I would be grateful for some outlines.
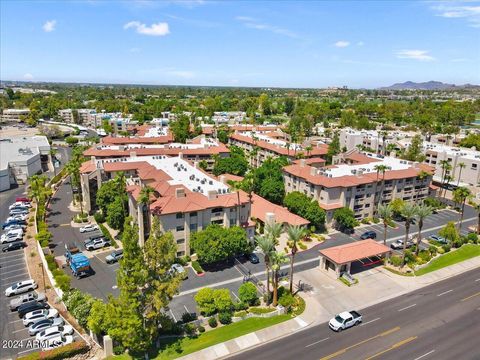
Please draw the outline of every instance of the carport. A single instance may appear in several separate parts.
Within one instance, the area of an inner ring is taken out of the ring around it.
[[[391,252],[390,248],[371,239],[360,241],[320,250],[320,268],[328,273],[334,274],[338,279],[344,272],[350,274],[351,266],[352,262],[359,261],[363,259],[367,259],[366,265],[377,263],[381,261],[381,257],[388,257]],[[370,260],[375,257],[378,260]]]

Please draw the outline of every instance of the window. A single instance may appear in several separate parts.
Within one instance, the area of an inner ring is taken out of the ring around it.
[[[473,169],[477,169],[477,164],[473,163],[472,164],[471,168]]]
[[[183,219],[184,218],[184,214],[182,213],[176,213],[176,219]]]
[[[190,217],[196,217],[197,216],[197,212],[195,211],[196,212],[191,212],[190,215]]]
[[[219,213],[223,211],[223,208],[221,207],[216,207],[218,208],[213,208],[211,211],[211,213]]]
[[[185,239],[183,238],[181,239],[179,239],[176,241],[177,245],[184,244],[185,243]]]
[[[189,229],[190,227],[190,232],[196,232],[198,227],[198,225],[196,224],[190,224]]]
[[[236,210],[234,208],[230,208],[230,212],[234,212]]]
[[[184,227],[182,224],[181,226],[177,226],[176,229],[177,232],[182,231],[184,231]]]
[[[213,224],[223,225],[223,220],[216,220],[214,221],[210,222]]]
[[[178,251],[177,254],[177,258],[182,257],[185,255],[185,251]]]

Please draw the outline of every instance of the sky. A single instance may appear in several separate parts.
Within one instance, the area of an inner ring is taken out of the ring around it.
[[[70,1],[25,1],[1,0],[0,5],[0,80],[10,80],[171,85],[282,87],[310,87],[347,86],[351,88],[374,88],[408,80],[420,82],[432,80],[458,84],[471,83],[480,84],[480,1],[246,1],[172,0],[156,1],[145,0],[118,2],[110,0]]]

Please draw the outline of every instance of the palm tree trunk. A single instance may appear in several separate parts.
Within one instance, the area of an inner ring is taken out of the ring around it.
[[[75,195],[73,191],[72,176],[70,176],[70,183],[72,194],[72,200],[74,206],[76,203],[75,199]]]
[[[240,226],[240,210],[241,206],[240,201],[240,194],[238,188],[237,191],[237,207],[238,205],[237,210],[237,226]]]
[[[416,248],[415,253],[418,257],[419,250],[419,247],[421,239],[421,233],[423,225],[423,220],[420,220],[419,223],[418,235],[416,243]]]
[[[460,219],[458,232],[460,233],[461,231],[463,220],[464,215],[465,199],[464,200],[462,204],[461,215]]]
[[[276,269],[273,273],[273,301],[272,305],[275,307],[277,306],[278,302],[278,289],[277,285],[278,279],[278,272]]]
[[[386,245],[387,235],[387,226],[388,226],[386,222],[384,222],[384,245]]]
[[[294,263],[295,258],[296,250],[295,252],[293,247],[292,249],[291,256],[290,273],[290,293],[293,294],[293,281]],[[295,248],[295,245],[294,246]]]
[[[267,300],[266,302],[268,306],[270,303],[270,283],[269,266],[268,257],[265,257],[266,275],[266,284]]]
[[[407,243],[409,234],[410,223],[408,222],[410,221],[408,218],[405,226],[406,226],[406,231],[404,243],[403,247],[402,262],[402,268],[405,264],[405,255],[407,247]]]
[[[460,167],[459,172],[457,183],[457,187],[459,187],[460,179],[462,171],[462,167]]]

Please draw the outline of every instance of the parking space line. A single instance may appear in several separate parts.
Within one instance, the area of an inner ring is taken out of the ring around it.
[[[236,299],[240,301],[239,297],[236,295],[234,291],[231,291],[231,292],[234,296]]]
[[[11,259],[13,260],[6,261],[2,261],[1,264],[4,265],[4,264],[17,263],[19,262],[19,259]]]
[[[23,328],[23,329],[13,331],[12,333],[17,333],[23,331],[28,331],[27,328]]]
[[[11,321],[8,323],[12,324],[23,321],[23,319],[18,319],[20,320]],[[16,313],[11,313],[14,314]]]
[[[28,272],[23,272],[25,273],[22,273],[18,275],[11,276],[6,278],[2,278],[2,280],[6,280],[14,278],[20,276],[24,276],[28,274]]]
[[[0,259],[8,258],[11,259],[16,258],[14,259],[19,258],[23,256],[23,253],[14,253],[13,256],[11,252],[6,252],[1,254]]]
[[[174,315],[173,311],[170,309],[169,310],[175,322],[177,322],[177,320],[175,316]]]
[[[3,275],[18,271],[24,271],[24,269],[17,269],[9,271],[6,272],[2,272],[1,276],[2,275]]]

